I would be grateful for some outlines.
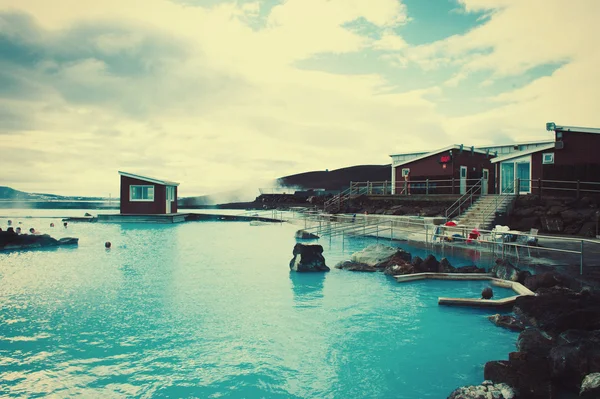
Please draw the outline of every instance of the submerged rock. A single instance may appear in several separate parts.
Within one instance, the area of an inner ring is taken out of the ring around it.
[[[600,398],[600,373],[593,373],[587,375],[583,380],[580,391],[580,396],[584,398]]]
[[[394,258],[409,262],[411,261],[411,254],[401,249],[380,244],[374,244],[376,245],[371,245],[351,255],[350,261],[357,263],[361,263],[378,268],[384,268],[390,266],[390,261],[394,262]]]
[[[380,270],[375,267],[364,263],[350,261],[343,261],[335,265],[335,268],[343,270],[363,272],[376,272]]]
[[[495,264],[491,270],[498,278],[511,281],[518,282],[519,278],[520,269],[511,264],[508,260],[501,259],[497,259]]]
[[[337,264],[335,268],[344,270],[368,272],[383,271],[387,274],[391,275],[398,274],[408,274],[406,273],[395,273],[396,271],[403,270],[410,266],[411,254],[401,249],[379,244],[366,247],[362,250],[352,254],[350,260],[343,261]]]
[[[293,251],[294,256],[290,263],[290,269],[299,272],[315,272],[328,271],[331,269],[325,265],[325,259],[322,254],[324,248],[320,245],[314,245],[296,244]]]
[[[409,263],[405,263],[403,264],[390,266],[384,270],[384,274],[393,276],[398,275],[413,274],[414,272],[414,267]]]
[[[69,245],[78,245],[78,238],[74,238],[70,237],[58,239],[53,238],[49,235],[45,234],[41,235],[27,234],[23,234],[19,235],[13,232],[7,231],[0,231],[0,250],[8,250],[31,249],[49,247]]]
[[[525,325],[519,320],[512,316],[506,315],[495,314],[487,318],[493,323],[500,327],[506,328],[513,331],[522,331],[525,329]]]
[[[509,385],[501,383],[495,384],[490,381],[484,381],[481,385],[473,386],[466,386],[458,388],[449,395],[447,399],[489,399],[487,398],[496,399],[512,399],[516,397],[513,389]]]
[[[317,239],[320,237],[315,234],[308,232],[304,230],[298,230],[295,234],[295,238],[300,239]]]

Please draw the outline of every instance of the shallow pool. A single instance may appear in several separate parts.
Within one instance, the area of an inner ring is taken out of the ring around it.
[[[74,236],[81,238],[79,247],[0,254],[0,397],[79,396],[84,397],[313,398],[443,398],[459,385],[481,383],[485,361],[505,358],[514,347],[516,335],[487,321],[487,311],[437,306],[437,296],[478,297],[486,282],[421,281],[401,284],[380,273],[354,273],[334,269],[328,274],[297,274],[288,272],[296,228],[290,225],[250,226],[246,223],[203,222],[174,225],[102,224],[72,223],[67,227],[39,228],[53,220],[30,220],[26,222],[57,237]],[[322,242],[329,267],[374,240],[345,241]],[[471,264],[471,259],[451,259],[456,266]],[[109,252],[104,249],[104,241],[112,241],[113,247]]]

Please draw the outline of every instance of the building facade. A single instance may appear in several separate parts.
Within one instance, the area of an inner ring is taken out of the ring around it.
[[[469,188],[483,178],[482,190],[485,194],[493,192],[495,177],[490,160],[492,156],[489,152],[461,145],[454,145],[398,161],[398,157],[392,164],[392,194],[464,194]]]
[[[161,215],[177,213],[177,191],[179,183],[137,175],[135,174],[119,171],[120,179],[120,214],[127,214]]]
[[[494,167],[499,179],[497,189],[497,193],[517,193],[526,194],[536,192],[536,188],[544,184],[548,187],[558,186],[560,182],[600,182],[600,159],[597,154],[600,149],[600,129],[569,126],[557,126],[553,123],[549,123],[546,128],[554,132],[555,139],[552,143],[524,151],[518,151],[502,156],[493,159]]]

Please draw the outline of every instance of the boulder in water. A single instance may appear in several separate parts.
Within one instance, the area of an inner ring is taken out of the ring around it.
[[[488,317],[488,319],[493,323],[500,327],[506,328],[513,331],[522,331],[525,329],[525,325],[519,320],[514,317],[515,316],[505,315],[496,314]]]
[[[517,282],[519,278],[520,269],[511,264],[508,260],[501,259],[497,259],[496,262],[491,271],[495,274],[497,278]]]
[[[320,245],[307,245],[299,243],[295,245],[293,252],[294,257],[290,262],[290,269],[297,272],[313,272],[330,271],[330,268],[326,266],[325,259],[322,254],[324,248]]]
[[[600,397],[600,373],[591,373],[586,376],[583,380],[580,391],[580,396],[584,398],[596,398]]]
[[[495,384],[490,381],[484,381],[481,385],[475,386],[466,386],[458,388],[449,395],[447,399],[485,399],[489,398],[498,399],[514,399],[516,396],[512,388],[506,384],[501,383]]]
[[[304,230],[298,230],[295,234],[295,238],[300,239],[317,239],[320,237],[315,234],[308,232]]]

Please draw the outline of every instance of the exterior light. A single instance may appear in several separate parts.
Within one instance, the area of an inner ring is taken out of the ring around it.
[[[556,127],[556,124],[553,122],[550,122],[546,123],[546,130],[549,131],[554,131]]]

